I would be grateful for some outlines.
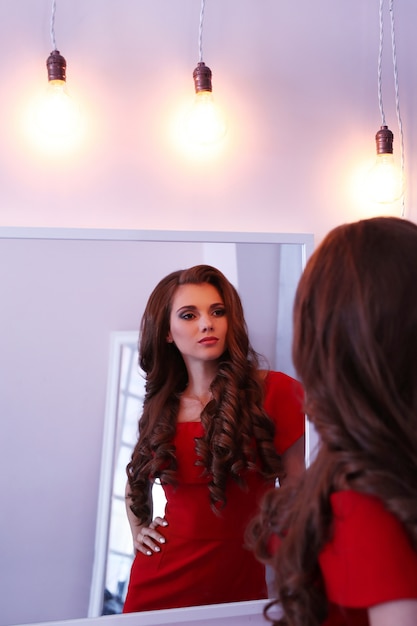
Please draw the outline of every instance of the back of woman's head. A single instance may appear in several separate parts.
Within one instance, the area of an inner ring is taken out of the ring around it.
[[[389,445],[396,441],[405,444],[405,437],[416,431],[417,391],[417,225],[399,218],[380,217],[343,225],[330,232],[310,259],[297,289],[294,310],[293,361],[306,390],[307,413],[330,448],[339,449],[346,445],[352,449],[363,449],[372,444],[372,439],[383,440]],[[411,445],[416,445],[415,433]]]
[[[322,442],[315,458],[298,485],[289,494],[285,488],[271,491],[264,500],[260,516],[253,525],[252,538],[257,555],[262,559],[268,555],[271,530],[283,539],[274,559],[277,596],[286,618],[277,622],[299,626],[323,623],[328,610],[325,587],[319,567],[319,554],[333,532],[331,494],[342,489],[350,489],[375,496],[403,523],[417,550],[417,225],[402,219],[381,217],[343,225],[331,231],[310,258],[297,288],[294,307],[293,361],[305,391],[305,411],[318,430]]]

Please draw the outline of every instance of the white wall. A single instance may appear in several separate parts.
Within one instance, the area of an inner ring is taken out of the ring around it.
[[[51,0],[3,0],[0,4],[1,65],[0,70],[0,224],[8,225],[314,232],[317,242],[331,226],[379,211],[352,196],[350,181],[357,169],[374,157],[374,135],[381,123],[377,96],[378,0],[321,0],[207,0],[203,34],[203,58],[213,71],[214,95],[227,111],[230,127],[226,143],[214,159],[187,159],[172,142],[169,130],[172,116],[193,94],[192,72],[198,60],[198,34],[200,3],[196,0],[57,0],[55,30],[57,46],[68,61],[68,87],[81,103],[87,120],[86,140],[75,156],[58,157],[39,155],[23,135],[20,123],[22,110],[46,81],[45,61],[52,48],[50,34]],[[395,3],[400,98],[406,154],[407,216],[417,219],[415,179],[417,173],[415,119],[417,84],[415,71],[417,4],[412,0]],[[392,79],[389,18],[386,10],[384,66],[384,100],[387,123],[396,135],[397,157],[399,147]],[[388,209],[399,214],[399,205]]]

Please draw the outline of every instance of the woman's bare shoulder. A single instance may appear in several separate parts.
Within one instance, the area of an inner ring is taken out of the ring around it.
[[[268,375],[270,370],[259,369],[258,371],[257,369],[257,375],[260,381],[262,382],[266,379]]]

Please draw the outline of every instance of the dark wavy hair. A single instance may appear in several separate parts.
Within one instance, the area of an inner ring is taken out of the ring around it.
[[[259,357],[250,344],[241,300],[235,288],[219,270],[207,265],[198,265],[190,268],[173,272],[160,281],[149,298],[141,323],[139,339],[139,364],[146,374],[146,390],[142,415],[139,421],[139,438],[127,468],[132,512],[144,523],[150,519],[148,496],[151,484],[158,477],[162,483],[175,484],[177,464],[173,440],[175,433],[180,394],[184,391],[188,381],[187,371],[182,356],[174,343],[168,343],[167,338],[170,328],[170,314],[174,295],[179,285],[208,283],[216,288],[224,302],[228,325],[225,351],[218,361],[218,370],[210,388],[213,398],[202,411],[201,418],[205,436],[196,439],[196,450],[202,471],[208,478],[208,490],[212,509],[218,513],[226,503],[226,484],[229,476],[244,487],[243,472],[256,467],[268,478],[282,475],[281,459],[273,446],[274,424],[263,409],[264,389],[258,370]]]
[[[305,410],[320,436],[320,443],[316,458],[294,490],[281,489],[268,493],[263,502],[261,512],[250,530],[250,538],[258,558],[268,561],[270,543],[275,533],[281,538],[280,548],[272,559],[276,580],[277,601],[283,608],[283,618],[270,620],[276,625],[317,626],[327,617],[328,607],[317,557],[332,533],[332,515],[329,499],[331,492],[348,489],[375,496],[401,521],[417,550],[417,225],[401,218],[380,217],[340,226],[329,233],[307,264],[296,293],[294,311],[293,361],[305,390]]]

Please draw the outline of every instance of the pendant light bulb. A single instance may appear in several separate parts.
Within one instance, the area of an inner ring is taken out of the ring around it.
[[[48,75],[48,85],[46,93],[39,107],[37,116],[39,125],[45,134],[55,137],[67,136],[73,133],[76,129],[79,119],[79,111],[77,106],[69,94],[67,89],[66,78],[66,60],[56,49],[51,52],[46,62]]]
[[[199,62],[193,73],[194,84],[195,88],[195,97],[193,105],[187,116],[186,123],[186,132],[190,141],[197,144],[204,145],[216,143],[222,139],[226,133],[227,129],[223,114],[213,99],[212,90],[212,72],[203,62]]]
[[[401,197],[402,191],[402,182],[399,168],[396,166],[393,154],[393,134],[386,125],[383,125],[376,134],[376,160],[368,175],[368,193],[371,199],[375,202],[385,204],[393,203]]]

